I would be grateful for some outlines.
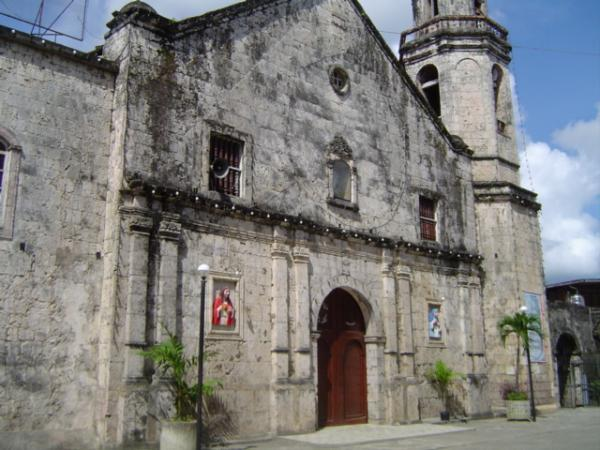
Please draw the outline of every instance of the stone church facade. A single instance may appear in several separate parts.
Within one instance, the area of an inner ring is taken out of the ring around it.
[[[542,260],[535,194],[520,188],[508,69],[510,53],[506,30],[486,17],[487,1],[414,0],[415,28],[404,33],[400,58],[391,52],[356,0],[252,0],[184,21],[167,20],[143,2],[132,3],[115,13],[103,46],[88,55],[7,29],[0,29],[0,97],[1,208],[0,213],[0,384],[0,428],[7,430],[72,430],[106,445],[157,441],[167,399],[152,366],[137,352],[165,338],[166,328],[179,335],[191,355],[197,351],[200,299],[199,264],[209,264],[206,312],[206,376],[222,381],[221,397],[233,417],[233,436],[241,438],[310,431],[333,423],[410,423],[438,414],[441,407],[423,374],[438,358],[466,376],[455,393],[460,413],[480,417],[502,411],[501,385],[514,379],[514,342],[502,347],[495,323],[525,304],[546,319]],[[553,406],[556,400],[552,354],[546,336],[539,344],[534,370],[537,404]]]

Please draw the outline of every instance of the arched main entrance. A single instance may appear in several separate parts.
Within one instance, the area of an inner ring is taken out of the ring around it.
[[[365,332],[365,322],[361,310],[354,299],[347,291],[337,288],[326,297],[319,313],[318,328],[320,335],[318,342],[318,380],[319,426],[367,423],[366,355],[364,338]]]

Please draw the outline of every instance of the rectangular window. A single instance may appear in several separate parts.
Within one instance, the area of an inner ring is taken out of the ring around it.
[[[227,136],[212,134],[210,140],[210,167],[209,190],[220,192],[232,196],[241,196],[241,167],[243,142]]]
[[[436,227],[435,212],[436,208],[435,201],[431,199],[424,197],[419,197],[419,206],[420,222],[421,238],[425,240],[436,241]]]

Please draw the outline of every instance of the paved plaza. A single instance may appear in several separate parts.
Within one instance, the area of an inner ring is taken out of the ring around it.
[[[325,428],[315,433],[283,437],[255,442],[236,443],[215,448],[215,450],[250,450],[359,449],[396,450],[400,449],[421,450],[457,449],[466,450],[530,450],[537,449],[560,450],[600,450],[600,408],[564,409],[538,417],[537,422],[510,422],[503,418],[499,418],[446,424],[433,423],[393,426],[362,425]],[[69,433],[70,437],[57,431],[51,434],[38,432],[28,433],[0,432],[0,450],[87,450],[98,449],[96,445],[82,446],[75,433]],[[134,450],[157,450],[157,447],[143,446]],[[67,443],[59,445],[58,440],[64,441],[67,436]]]
[[[564,409],[538,417],[537,422],[515,422],[500,418],[471,421],[464,423],[438,424],[432,423],[398,426],[384,426],[366,425],[335,427],[327,428],[311,434],[278,438],[267,441],[222,447],[227,450],[274,449],[282,450],[319,449],[363,449],[394,450],[401,449],[422,450],[445,449],[478,450],[522,450],[537,449],[560,450],[600,450],[600,408],[582,408],[578,409]]]

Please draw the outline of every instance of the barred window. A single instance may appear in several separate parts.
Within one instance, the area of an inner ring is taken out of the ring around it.
[[[419,207],[420,221],[421,239],[427,240],[436,241],[436,208],[435,201],[429,198],[420,196],[419,199]]]
[[[209,189],[229,195],[234,196],[241,196],[241,166],[242,160],[243,142],[228,136],[213,134],[210,139],[210,166]]]

